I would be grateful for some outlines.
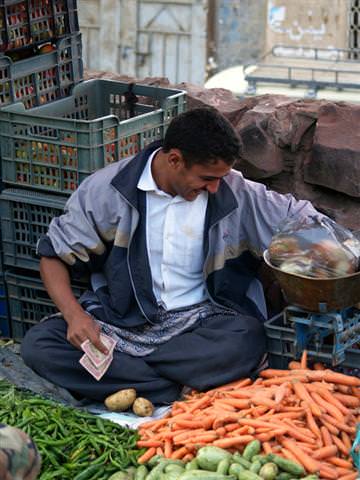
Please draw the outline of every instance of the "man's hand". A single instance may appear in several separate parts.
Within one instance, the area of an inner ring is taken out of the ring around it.
[[[79,349],[81,349],[81,345],[84,341],[88,340],[99,350],[103,353],[107,355],[108,351],[104,344],[101,342],[100,335],[101,330],[99,325],[95,322],[91,316],[84,312],[77,315],[78,316],[71,321],[68,321],[67,340],[74,346]]]

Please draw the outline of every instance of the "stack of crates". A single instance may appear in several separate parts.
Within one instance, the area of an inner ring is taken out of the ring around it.
[[[28,329],[44,317],[56,311],[39,277],[39,260],[36,254],[36,244],[40,236],[45,234],[52,218],[61,214],[68,197],[88,175],[112,162],[121,160],[137,153],[151,142],[162,138],[170,121],[185,109],[185,91],[105,80],[80,81],[78,77],[69,90],[65,90],[64,84],[57,93],[44,97],[45,90],[35,83],[36,97],[29,103],[26,90],[16,91],[16,82],[10,85],[11,96],[1,106],[1,76],[0,72],[0,139],[2,179],[4,186],[0,199],[3,258],[8,302],[11,336],[20,341]],[[24,4],[29,8],[35,4],[43,3],[54,7],[62,2],[58,0],[30,0],[24,1],[4,0],[8,4]],[[80,37],[77,31],[72,35],[59,39],[55,46],[58,60],[62,43]],[[37,74],[39,64],[34,61],[32,73],[28,72],[27,77],[43,78]],[[75,295],[79,296],[85,287],[74,286]],[[76,15],[76,6],[74,0],[65,4],[72,4],[72,14]],[[77,19],[72,18],[71,26],[77,26]],[[38,43],[34,36],[32,44]],[[9,41],[10,37],[3,37]]]

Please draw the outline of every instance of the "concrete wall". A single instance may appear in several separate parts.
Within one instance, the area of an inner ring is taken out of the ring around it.
[[[348,36],[348,0],[302,0],[297,2],[293,0],[268,0],[268,9],[266,35],[266,42],[267,52],[274,44],[284,44],[288,46],[302,46],[326,48],[346,48]]]
[[[216,58],[219,70],[232,66],[247,63],[252,63],[260,56],[264,49],[265,41],[265,30],[267,10],[267,0],[218,0],[217,4],[216,21],[217,50],[216,54]]]

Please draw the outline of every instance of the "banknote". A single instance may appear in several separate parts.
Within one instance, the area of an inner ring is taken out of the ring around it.
[[[113,359],[113,355],[112,353],[107,356],[106,360],[102,364],[102,365],[98,367],[95,365],[93,363],[89,357],[85,352],[84,354],[79,361],[82,366],[98,381],[101,379],[106,372],[110,365]]]
[[[112,354],[116,344],[116,340],[109,336],[105,334],[101,333],[100,338],[102,342],[108,350],[108,355],[104,354],[99,350],[88,340],[84,341],[81,345],[81,349],[87,354],[93,364],[97,367],[99,367],[107,361],[108,357]]]

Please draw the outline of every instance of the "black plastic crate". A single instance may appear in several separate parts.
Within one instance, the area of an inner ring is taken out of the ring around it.
[[[38,323],[45,317],[57,312],[58,310],[49,297],[41,280],[38,276],[33,276],[15,273],[11,271],[6,271],[5,276],[8,298],[10,326],[12,339],[21,340],[29,329],[34,325]],[[77,298],[86,290],[86,286],[73,286],[73,292]]]
[[[269,354],[269,363],[271,368],[287,368],[288,363],[292,360],[297,359],[295,355],[295,349],[294,344],[296,339],[294,329],[290,326],[284,324],[282,313],[265,322],[265,326],[267,345],[267,350]],[[360,364],[360,349],[348,349],[345,353],[345,360],[341,363],[341,367],[355,368],[359,368]],[[309,357],[310,361],[316,361],[331,365],[331,346],[323,345],[321,351],[311,353]]]
[[[67,199],[59,196],[53,196],[36,192],[16,189],[4,189],[0,196],[0,207],[3,251],[3,262],[6,267],[20,267],[26,269],[39,270],[39,260],[36,254],[36,244],[41,235],[46,234],[50,221],[55,217],[60,215],[63,211],[64,206]]]
[[[21,101],[26,109],[49,103],[61,98],[69,96],[73,87],[81,81],[83,77],[82,51],[81,34],[79,33],[59,39],[56,43],[53,51],[34,55],[24,59],[15,60],[5,55],[0,57],[0,107]]]
[[[33,47],[44,42],[48,42],[79,31],[78,17],[76,0],[0,0],[0,53],[23,49],[27,47]]]
[[[2,271],[0,274],[0,337],[9,337],[10,335],[10,331],[8,315],[7,301],[7,297],[5,287],[5,283],[3,273]]]

